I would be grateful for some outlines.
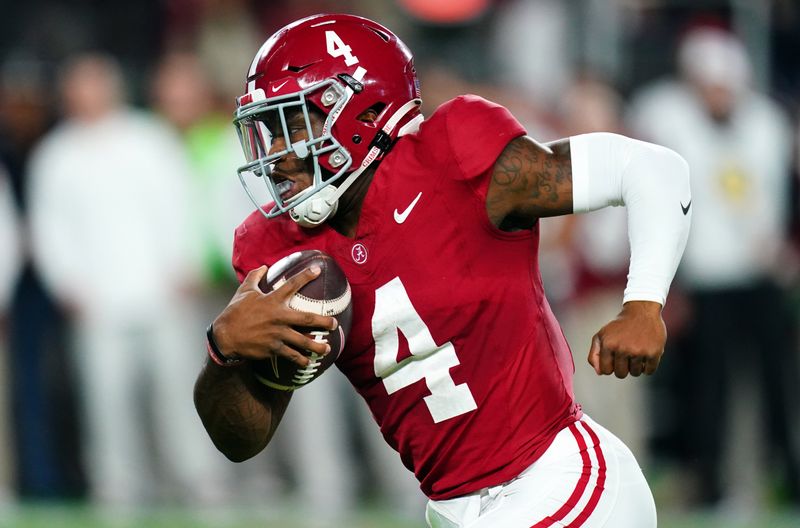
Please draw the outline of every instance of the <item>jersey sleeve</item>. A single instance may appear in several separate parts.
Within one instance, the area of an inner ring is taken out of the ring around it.
[[[240,283],[250,271],[270,262],[268,249],[273,248],[275,244],[260,212],[254,211],[235,229],[232,256],[232,266]]]
[[[265,218],[259,211],[254,211],[235,229],[232,256],[232,266],[240,283],[249,272],[264,265],[272,266],[276,261],[294,251],[305,249],[318,249],[325,250],[327,246],[326,235],[330,230],[319,228],[312,230],[307,230],[299,226],[286,215],[270,219]]]
[[[526,133],[525,129],[506,108],[475,95],[464,95],[445,103],[438,111],[443,112],[444,133],[455,164],[458,169],[452,176],[457,179],[470,180],[486,173],[494,164],[499,156],[510,141]]]
[[[234,233],[233,249],[232,256],[232,266],[235,272],[238,281],[241,283],[248,271],[249,271],[247,261],[246,254],[244,250],[247,246],[246,238],[247,236],[247,228],[246,221],[237,227]]]

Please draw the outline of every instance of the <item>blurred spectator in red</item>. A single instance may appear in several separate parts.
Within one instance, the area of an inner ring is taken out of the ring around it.
[[[690,293],[691,314],[680,376],[683,404],[679,412],[685,430],[686,465],[697,479],[696,494],[700,504],[753,510],[763,505],[758,461],[769,462],[770,477],[783,484],[792,501],[800,502],[800,438],[799,433],[800,369],[787,308],[787,297],[777,278],[789,271],[782,256],[787,238],[792,131],[786,114],[771,100],[751,87],[751,65],[744,46],[734,35],[723,30],[700,27],[688,33],[679,47],[680,79],[663,81],[642,90],[634,102],[631,119],[635,129],[643,138],[668,146],[683,155],[691,166],[693,203],[675,205],[686,209],[694,207],[693,228],[679,272],[680,284]],[[767,453],[759,453],[759,431],[766,437]]]
[[[84,456],[92,498],[108,505],[131,505],[158,498],[178,498],[191,501],[214,498],[224,488],[215,478],[214,454],[205,443],[192,441],[203,432],[191,406],[192,366],[201,364],[203,345],[190,293],[197,282],[194,234],[189,222],[188,168],[180,142],[167,127],[150,116],[130,110],[124,103],[124,81],[116,61],[104,55],[87,54],[73,58],[63,69],[60,84],[64,120],[42,140],[31,158],[29,189],[32,253],[49,289],[69,315],[75,332],[74,367],[79,377],[85,423]]]
[[[436,2],[421,0],[396,0],[395,2],[406,16],[405,33],[404,38],[415,53],[415,65],[422,70],[435,70],[441,67],[449,70],[457,76],[471,83],[485,82],[491,78],[495,70],[489,56],[491,50],[490,41],[492,37],[491,26],[495,12],[492,0],[440,0]]]

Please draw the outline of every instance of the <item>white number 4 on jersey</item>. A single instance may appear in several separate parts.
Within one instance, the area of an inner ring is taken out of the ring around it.
[[[478,408],[467,383],[456,385],[448,370],[460,364],[454,346],[448,341],[441,345],[436,344],[429,330],[414,308],[400,279],[396,277],[376,290],[375,309],[372,320],[372,328],[375,345],[374,371],[377,377],[382,378],[387,391],[390,395],[401,389],[424,379],[431,394],[423,398],[436,424]],[[399,339],[398,332],[402,332],[406,338],[412,355],[398,363]]]

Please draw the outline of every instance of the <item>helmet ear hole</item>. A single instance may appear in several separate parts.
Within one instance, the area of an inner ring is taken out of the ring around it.
[[[378,120],[379,116],[386,106],[386,104],[382,102],[378,102],[373,105],[365,110],[359,115],[357,119],[362,122],[369,123],[373,123]]]

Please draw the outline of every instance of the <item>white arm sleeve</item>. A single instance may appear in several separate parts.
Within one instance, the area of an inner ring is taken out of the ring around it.
[[[631,254],[627,286],[625,290],[623,302],[642,300],[657,302],[663,305],[687,241],[691,218],[691,196],[688,165],[682,157],[670,149],[610,133],[593,133],[570,137],[573,189],[573,209],[575,213],[586,212],[609,206],[626,205]]]

